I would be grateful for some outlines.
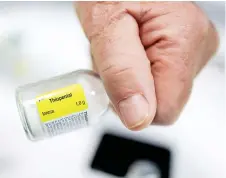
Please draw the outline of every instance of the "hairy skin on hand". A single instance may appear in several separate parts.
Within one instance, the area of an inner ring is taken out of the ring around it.
[[[76,7],[77,13],[86,35],[90,41],[92,53],[97,70],[103,81],[107,92],[117,112],[125,125],[132,130],[139,130],[146,127],[151,123],[166,125],[174,123],[177,119],[180,113],[187,101],[191,92],[193,80],[195,77],[205,65],[216,51],[218,46],[218,37],[215,28],[206,16],[196,4],[191,2],[77,2]],[[136,94],[141,94],[147,100],[148,106],[148,117],[136,123],[129,123],[128,118],[120,113],[120,102]]]

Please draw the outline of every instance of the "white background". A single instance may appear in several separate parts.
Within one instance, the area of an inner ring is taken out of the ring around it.
[[[84,177],[82,166],[86,165],[89,156],[93,150],[92,144],[96,143],[95,141],[104,128],[112,129],[114,127],[128,135],[136,137],[138,135],[148,141],[156,140],[170,145],[175,152],[176,156],[173,162],[172,178],[222,178],[226,176],[223,164],[225,161],[224,129],[225,130],[224,79],[224,11],[223,2],[216,2],[200,3],[207,11],[209,15],[216,24],[221,37],[221,45],[219,52],[196,79],[192,95],[181,117],[177,123],[170,127],[151,127],[142,132],[134,133],[128,131],[123,127],[114,114],[108,113],[103,119],[102,125],[97,126],[92,128],[84,129],[48,140],[33,143],[27,140],[22,128],[16,106],[14,97],[15,87],[21,84],[47,78],[82,68],[91,68],[91,64],[89,50],[89,44],[84,35],[76,17],[71,2],[40,3],[16,2],[0,2],[0,109],[1,113],[0,122],[0,178],[80,178]],[[17,39],[20,35],[19,48],[12,45],[12,39]],[[14,73],[19,68],[18,65],[24,65],[23,73]]]

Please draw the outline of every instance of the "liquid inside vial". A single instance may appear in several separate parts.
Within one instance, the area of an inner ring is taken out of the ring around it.
[[[99,117],[108,109],[109,100],[102,83],[99,77],[94,72],[87,70],[80,70],[67,74],[63,75],[47,80],[38,82],[33,84],[29,84],[18,88],[16,92],[16,97],[18,108],[25,132],[30,140],[38,140],[68,132],[94,124],[99,121]]]

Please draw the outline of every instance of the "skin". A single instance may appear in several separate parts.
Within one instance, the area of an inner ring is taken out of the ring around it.
[[[90,42],[93,59],[98,73],[103,81],[105,88],[114,107],[120,118],[127,128],[134,130],[141,130],[151,124],[168,125],[174,123],[179,116],[190,95],[194,78],[211,58],[216,51],[218,46],[218,36],[214,27],[207,17],[195,3],[189,2],[77,2],[75,5],[78,16],[85,33]]]

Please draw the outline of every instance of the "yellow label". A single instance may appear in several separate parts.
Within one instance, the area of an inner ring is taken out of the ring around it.
[[[47,122],[53,120],[75,113],[83,111],[88,109],[88,103],[87,103],[83,87],[79,84],[73,84],[75,85],[68,86],[64,88],[58,89],[41,95],[36,98],[36,103],[38,111],[39,114],[42,122]]]

